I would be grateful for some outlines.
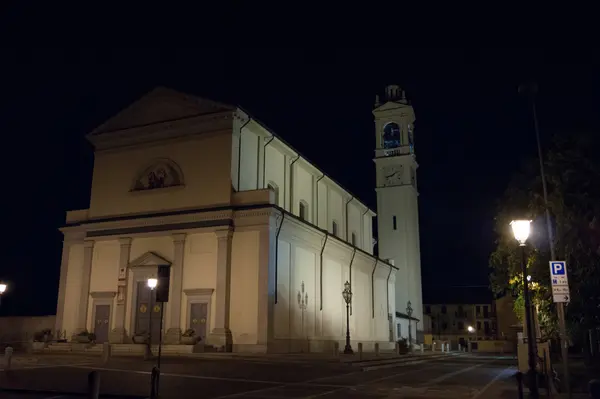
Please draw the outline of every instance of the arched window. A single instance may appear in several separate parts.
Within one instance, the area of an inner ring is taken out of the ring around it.
[[[152,162],[137,175],[132,186],[132,191],[136,191],[149,190],[183,185],[183,174],[179,166],[174,162],[169,159],[157,159]]]
[[[354,232],[352,232],[351,237],[351,244],[354,246],[356,246],[356,233]]]
[[[304,201],[301,200],[299,204],[299,216],[301,220],[308,221],[308,204]]]
[[[385,125],[383,129],[383,147],[387,149],[399,147],[401,144],[401,129],[398,124],[394,122],[390,122]]]
[[[275,205],[279,205],[279,190],[278,186],[274,183],[273,182],[269,182],[268,187],[270,189],[274,192],[275,200]]]
[[[332,233],[334,236],[338,236],[338,225],[336,221],[333,221],[332,224]]]

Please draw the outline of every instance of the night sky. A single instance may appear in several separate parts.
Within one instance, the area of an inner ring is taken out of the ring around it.
[[[517,92],[518,83],[535,78],[540,84],[539,113],[542,138],[546,143],[552,134],[580,130],[597,131],[600,126],[600,55],[594,51],[557,49],[539,50],[490,49],[486,50],[389,48],[384,49],[198,49],[46,50],[4,51],[4,77],[0,95],[0,129],[3,139],[3,216],[4,234],[0,280],[9,281],[10,291],[4,295],[0,314],[30,315],[55,314],[62,236],[57,229],[63,224],[66,210],[88,208],[93,160],[92,149],[83,136],[157,85],[229,103],[240,104],[371,207],[375,209],[374,130],[372,111],[374,99],[389,84],[399,84],[411,99],[417,116],[415,136],[418,171],[422,265],[425,302],[452,297],[452,290],[472,290],[474,286],[487,286],[487,259],[494,246],[493,220],[496,202],[522,161],[537,152],[529,109]]]

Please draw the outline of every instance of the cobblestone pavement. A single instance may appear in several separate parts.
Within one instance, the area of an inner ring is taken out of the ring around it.
[[[160,386],[161,398],[312,398],[317,397],[326,399],[337,398],[450,398],[454,399],[501,398],[515,398],[516,393],[513,375],[515,371],[513,358],[460,355],[450,355],[432,356],[407,356],[389,363],[392,359],[350,363],[306,357],[300,362],[296,359],[286,362],[280,358],[271,360],[267,357],[249,360],[238,357],[224,357],[162,358]],[[102,393],[122,396],[127,395],[141,397],[148,396],[150,388],[150,371],[155,363],[134,358],[113,358],[109,363],[102,365],[95,359],[67,355],[56,359],[57,363],[53,366],[51,357],[43,358],[36,363],[0,373],[0,398],[47,398],[76,397],[68,393],[85,392],[88,373],[96,369],[101,375]],[[43,391],[36,394],[20,391],[25,389]]]

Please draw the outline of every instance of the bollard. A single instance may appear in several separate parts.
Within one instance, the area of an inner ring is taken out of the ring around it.
[[[420,347],[421,353],[424,353],[424,344],[420,344]]]
[[[339,342],[334,342],[333,352],[334,356],[338,356],[339,354]]]
[[[379,343],[376,342],[374,345],[374,350],[376,358],[377,357],[381,354],[380,353]]]
[[[432,352],[435,352],[436,348],[436,342],[433,342],[432,345]]]
[[[400,345],[397,341],[395,344],[395,353],[398,355],[400,355]]]
[[[362,360],[363,350],[363,344],[359,342],[358,344],[358,348],[359,360]]]
[[[93,371],[89,373],[88,378],[88,385],[87,398],[90,399],[99,399],[100,385],[100,375],[98,371]]]
[[[103,342],[102,361],[104,363],[108,363],[110,359],[111,355],[111,350],[112,348],[110,343],[106,342],[104,344]]]
[[[521,372],[517,372],[516,375],[518,391],[518,397],[519,399],[523,399],[523,376]]]
[[[10,370],[12,361],[13,349],[11,346],[7,346],[5,350],[4,357],[4,362],[5,368],[6,370]]]
[[[600,380],[596,379],[594,379],[589,382],[589,392],[592,399],[600,399]]]
[[[150,399],[156,399],[158,398],[159,390],[159,381],[160,373],[159,369],[155,366],[152,370],[151,375],[151,386]]]

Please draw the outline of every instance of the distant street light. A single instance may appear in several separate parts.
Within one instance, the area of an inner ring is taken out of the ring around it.
[[[407,304],[406,312],[408,316],[409,324],[409,351],[411,351],[412,347],[412,333],[411,320],[411,316],[413,312],[412,306],[411,305],[411,301],[409,300]]]
[[[0,282],[0,306],[1,304],[2,294],[6,291],[7,287],[7,284]]]
[[[351,346],[350,340],[349,319],[349,307],[352,301],[353,294],[351,290],[351,285],[347,280],[344,285],[344,289],[342,293],[343,298],[346,304],[346,342],[343,354],[353,354],[353,350]]]
[[[468,325],[467,330],[469,333],[473,333],[475,331],[474,327],[470,326],[469,327]]]
[[[537,357],[534,348],[534,343],[533,328],[529,290],[529,286],[527,276],[525,257],[525,245],[530,233],[531,220],[515,220],[510,223],[515,239],[518,241],[521,248],[521,264],[523,283],[523,291],[525,311],[527,331],[528,349],[528,356],[529,372],[528,370],[530,398],[539,398],[537,386],[536,361]]]

